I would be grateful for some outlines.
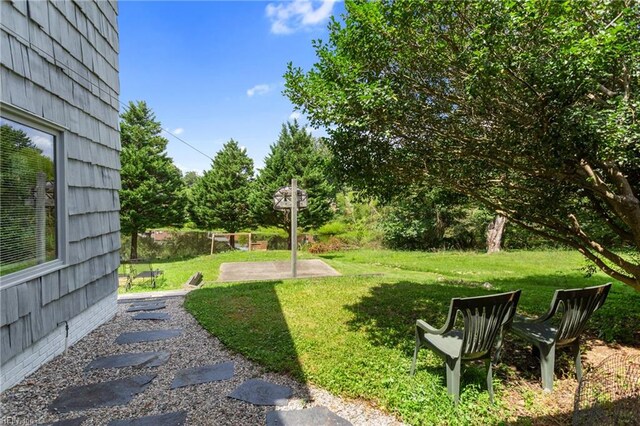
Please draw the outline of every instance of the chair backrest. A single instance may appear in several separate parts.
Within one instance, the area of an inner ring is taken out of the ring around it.
[[[579,289],[574,289],[556,290],[552,300],[550,310],[545,314],[546,318],[550,320],[558,311],[562,310],[562,314],[556,335],[556,343],[560,345],[570,343],[579,337],[591,315],[604,304],[611,286],[611,282],[601,286],[596,286]]]
[[[484,357],[491,353],[497,337],[501,334],[503,327],[513,319],[521,291],[517,291],[486,296],[459,298],[452,298],[450,314],[453,319],[459,311],[464,321],[463,340],[461,356],[465,358],[479,358]]]

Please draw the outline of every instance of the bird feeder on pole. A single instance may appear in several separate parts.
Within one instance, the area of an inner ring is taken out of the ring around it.
[[[296,179],[291,179],[291,187],[284,187],[279,189],[274,195],[274,209],[283,211],[290,210],[291,240],[291,274],[293,278],[297,277],[297,215],[299,210],[307,208],[308,205],[306,192],[298,188]]]

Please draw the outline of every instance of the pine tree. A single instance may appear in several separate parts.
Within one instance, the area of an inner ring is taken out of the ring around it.
[[[267,226],[276,226],[284,230],[291,236],[290,221],[288,214],[273,209],[273,197],[278,188],[290,186],[291,179],[297,179],[299,187],[307,192],[308,198],[308,208],[300,211],[298,215],[298,226],[306,231],[312,228],[317,228],[329,221],[332,217],[331,202],[335,194],[333,186],[327,178],[328,155],[316,139],[296,122],[283,124],[278,141],[271,146],[271,150],[265,161],[265,166],[260,172],[256,180],[250,199],[253,216],[257,223]]]
[[[198,227],[206,229],[222,229],[226,232],[237,232],[250,226],[251,220],[248,198],[253,177],[253,160],[247,156],[245,149],[239,147],[238,143],[231,138],[216,155],[209,170],[195,184],[192,189],[191,212],[192,218]],[[231,238],[230,243],[233,248],[235,245],[235,239]]]
[[[131,235],[131,246],[130,259],[137,259],[137,240],[138,234],[150,228],[166,226],[182,226],[184,222],[186,200],[184,196],[184,189],[180,171],[166,153],[167,139],[161,136],[162,129],[154,114],[143,100],[136,103],[130,102],[127,109],[121,116],[121,140],[122,144],[121,159],[121,174],[122,188],[120,192],[121,210],[121,231]]]

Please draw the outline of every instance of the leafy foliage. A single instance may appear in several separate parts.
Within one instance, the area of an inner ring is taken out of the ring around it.
[[[412,182],[444,186],[477,199],[489,209],[538,234],[576,249],[608,274],[640,290],[640,258],[621,258],[611,247],[625,246],[640,250],[640,126],[636,112],[640,104],[640,3],[630,0],[577,2],[548,0],[465,2],[428,2],[404,0],[374,2],[349,1],[343,23],[331,22],[329,41],[313,43],[319,60],[308,73],[290,64],[286,77],[286,93],[317,126],[325,126],[332,137],[328,144],[338,171],[358,188],[387,198]],[[606,241],[600,241],[601,229],[608,229]]]
[[[154,114],[143,100],[137,103],[130,102],[126,111],[122,114],[120,123],[122,148],[121,155],[121,174],[122,188],[120,192],[121,209],[120,213],[122,232],[131,235],[131,259],[137,259],[137,235],[152,227],[180,226],[184,223],[186,202],[180,170],[174,165],[172,159],[168,157],[165,151],[168,142],[161,134],[162,129]]]
[[[2,275],[30,266],[36,262],[36,238],[37,230],[35,209],[33,205],[35,188],[38,174],[44,172],[47,182],[55,182],[55,168],[52,159],[45,155],[24,131],[3,123],[0,127],[0,186],[0,221],[2,228],[0,235],[0,270]],[[46,208],[45,213],[45,257],[48,261],[55,257],[56,245],[55,232],[55,208]]]
[[[304,189],[308,196],[308,208],[298,212],[298,226],[305,230],[319,227],[332,218],[331,202],[335,192],[332,185],[327,178],[328,153],[318,141],[296,122],[283,124],[278,141],[271,146],[271,150],[265,161],[265,165],[258,175],[250,198],[251,210],[256,222],[263,226],[277,226],[289,233],[290,224],[288,215],[273,209],[273,197],[278,188],[290,186],[291,179],[298,179],[298,187]]]
[[[251,222],[248,197],[250,193],[250,187],[253,177],[253,162],[247,155],[245,149],[241,149],[236,141],[232,139],[217,153],[212,163],[211,169],[206,172],[202,178],[197,180],[193,186],[190,210],[193,220],[200,229],[222,229],[228,232],[237,232],[249,226]]]
[[[383,217],[381,226],[384,232],[386,246],[396,249],[406,249],[417,250],[446,248],[463,249],[482,249],[485,245],[485,235],[487,224],[492,219],[492,215],[484,209],[476,207],[467,197],[445,190],[416,188],[407,190],[401,198],[397,198],[386,211]]]

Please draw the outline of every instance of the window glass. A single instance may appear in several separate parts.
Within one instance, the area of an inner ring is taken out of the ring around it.
[[[53,260],[57,258],[56,193],[55,136],[0,116],[0,276]]]

